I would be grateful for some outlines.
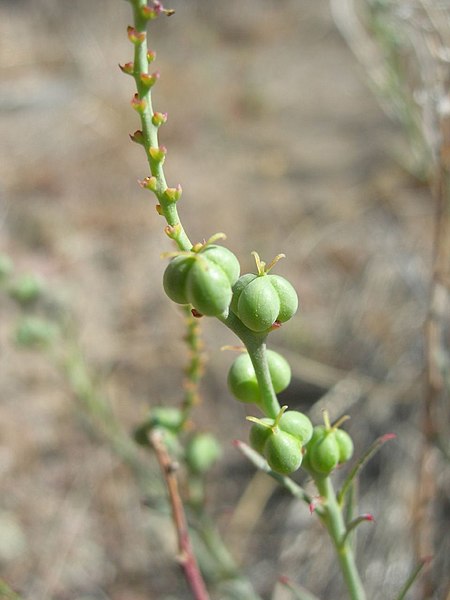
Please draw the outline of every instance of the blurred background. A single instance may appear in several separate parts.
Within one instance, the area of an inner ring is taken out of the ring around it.
[[[170,116],[159,137],[168,150],[165,170],[170,186],[183,185],[180,215],[191,239],[198,242],[221,230],[227,233],[227,246],[238,255],[244,272],[253,270],[253,249],[267,262],[282,251],[288,257],[278,264],[276,272],[289,278],[299,293],[302,311],[270,338],[270,346],[288,357],[295,375],[281,402],[308,412],[320,423],[320,407],[327,406],[333,419],[350,413],[348,428],[360,453],[378,436],[391,431],[398,435],[370,464],[361,481],[361,512],[373,513],[377,522],[360,528],[358,558],[370,598],[392,598],[414,565],[419,465],[423,450],[422,415],[426,391],[427,351],[424,329],[429,311],[436,215],[435,172],[448,173],[448,157],[442,149],[449,109],[450,6],[442,1],[352,1],[257,0],[217,2],[172,0],[176,15],[151,23],[149,40],[161,77],[154,90],[154,107]],[[164,296],[161,279],[166,262],[159,255],[172,249],[151,196],[136,184],[148,173],[144,152],[127,138],[140,124],[130,105],[134,84],[116,66],[133,58],[125,27],[131,23],[130,5],[122,0],[1,0],[0,5],[0,250],[14,261],[14,277],[34,273],[45,289],[42,312],[63,314],[108,406],[106,426],[103,411],[77,400],[77,382],[67,380],[58,354],[17,348],[13,334],[23,312],[3,289],[0,298],[0,576],[27,600],[179,600],[190,597],[175,559],[176,545],[169,514],[160,505],[165,495],[153,456],[122,443],[152,405],[180,403],[185,356],[183,316]],[[270,598],[278,576],[287,575],[324,599],[346,598],[326,535],[307,507],[260,478],[230,442],[248,437],[247,408],[233,400],[226,387],[226,372],[234,357],[220,348],[237,340],[216,321],[203,319],[202,326],[208,357],[200,407],[193,413],[197,430],[214,432],[223,445],[223,456],[209,476],[207,509],[218,524],[239,566],[262,598]],[[432,499],[427,521],[429,546],[435,558],[430,569],[431,596],[418,586],[410,598],[446,599],[449,593],[450,515],[448,464],[439,450],[429,448]],[[448,440],[448,416],[442,387],[437,395],[440,437]],[[441,333],[448,336],[448,297],[441,289]],[[281,600],[292,598],[279,584],[272,597]],[[448,370],[448,356],[441,345],[439,364]],[[108,425],[113,417],[122,426],[120,434]],[[218,586],[213,598],[229,598]]]

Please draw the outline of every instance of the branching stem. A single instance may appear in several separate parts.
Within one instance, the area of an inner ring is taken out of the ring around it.
[[[350,595],[351,600],[366,600],[366,596],[356,565],[353,551],[347,536],[347,529],[343,517],[342,510],[337,501],[335,492],[330,477],[316,477],[315,482],[319,493],[323,499],[322,507],[324,511],[318,514],[326,527],[335,547],[342,573]]]

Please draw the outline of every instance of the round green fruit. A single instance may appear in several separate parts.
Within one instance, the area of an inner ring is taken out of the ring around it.
[[[298,411],[287,411],[283,413],[279,422],[279,428],[300,440],[303,445],[307,444],[311,438],[313,433],[313,427],[309,418],[304,414]]]
[[[148,428],[160,427],[171,430],[175,432],[179,431],[183,423],[184,419],[182,411],[177,407],[160,406],[152,409],[149,416],[149,419],[147,420]]]
[[[232,287],[239,276],[240,267],[237,259],[234,254],[224,247],[213,245],[208,245],[198,251],[179,255],[172,259],[164,272],[163,281],[164,290],[173,301],[179,304],[191,304],[199,313],[209,316],[219,316],[226,312],[232,299]]]
[[[261,395],[254,368],[249,355],[246,353],[237,357],[231,365],[228,375],[228,385],[231,392],[238,400],[248,403],[258,403],[261,399]],[[267,355],[268,365],[271,378],[275,393],[279,393],[288,387],[291,379],[291,369],[286,359],[274,351],[268,350]]]
[[[166,268],[163,277],[163,286],[166,293],[170,299],[179,304],[190,304],[187,295],[187,280],[190,270],[193,265],[195,258],[194,254],[180,255],[174,257],[170,262]]]
[[[313,436],[307,447],[307,451],[309,455],[309,466],[317,473],[327,475],[338,465],[340,453],[334,430],[327,431],[324,427],[318,427],[314,430],[318,430],[316,436]]]
[[[232,296],[231,284],[226,273],[214,263],[205,258],[199,256],[195,261],[188,275],[187,282],[186,293],[190,303],[202,314],[208,316],[218,316],[225,312],[229,306]]]
[[[198,434],[191,439],[186,449],[186,461],[190,469],[196,473],[204,473],[208,471],[220,457],[221,453],[221,448],[215,437],[207,433]]]
[[[273,432],[271,428],[264,425],[265,424],[272,426],[274,423],[274,419],[264,418],[259,421],[253,424],[250,430],[249,437],[249,441],[252,448],[261,454],[264,454],[264,448],[269,436],[273,435]]]
[[[207,246],[199,252],[199,254],[215,264],[226,274],[231,285],[233,285],[238,280],[240,273],[240,265],[235,255],[225,247],[212,244]]]
[[[264,448],[264,455],[268,463],[272,470],[285,475],[291,474],[301,466],[302,460],[302,446],[299,439],[281,430],[278,430],[267,438]]]
[[[270,328],[275,321],[284,322],[290,319],[298,309],[298,297],[292,285],[285,279],[279,276],[264,273],[259,275],[247,274],[241,277],[233,287],[233,298],[230,309],[236,314],[246,327],[256,332],[263,332]]]
[[[339,429],[335,430],[335,437],[338,445],[339,451],[339,464],[342,464],[346,462],[351,458],[353,454],[354,448],[353,442],[350,436],[346,431]]]

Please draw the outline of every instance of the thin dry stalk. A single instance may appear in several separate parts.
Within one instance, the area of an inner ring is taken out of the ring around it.
[[[199,569],[193,550],[189,534],[184,508],[179,492],[178,485],[178,481],[176,476],[177,466],[172,460],[165,446],[161,433],[155,430],[148,435],[150,442],[154,450],[164,478],[169,496],[172,509],[172,516],[177,535],[178,541],[179,555],[178,559],[183,569],[188,584],[194,596],[195,600],[209,600],[209,596],[202,576]]]

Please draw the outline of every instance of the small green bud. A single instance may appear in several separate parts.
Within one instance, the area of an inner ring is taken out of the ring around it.
[[[148,50],[147,55],[147,60],[150,65],[156,58],[156,52],[155,52],[152,50]]]
[[[211,469],[214,464],[221,456],[221,448],[218,442],[214,436],[207,433],[198,434],[191,439],[186,449],[186,460],[187,464],[192,471],[199,474],[204,473]]]
[[[153,177],[147,177],[142,180],[138,180],[139,185],[144,189],[147,189],[153,192],[155,192],[157,188],[157,181],[156,177],[152,176]]]
[[[147,5],[143,5],[145,6],[142,6],[140,11],[143,18],[147,20],[153,20],[157,18],[159,14],[160,10],[159,10],[155,7],[156,8],[151,8]]]
[[[134,64],[133,62],[129,62],[124,64],[123,65],[119,64],[119,67],[122,72],[129,75],[133,75],[134,69]]]
[[[26,317],[21,320],[18,325],[15,332],[15,340],[18,345],[26,347],[47,346],[56,336],[58,331],[55,324],[46,320],[36,317]]]
[[[149,150],[149,154],[151,158],[152,159],[156,162],[161,164],[164,162],[166,154],[167,154],[167,149],[163,146],[159,146],[161,147],[151,147]]]
[[[127,29],[127,33],[129,41],[135,45],[137,45],[141,44],[145,41],[146,37],[146,33],[137,31],[134,27],[128,25]]]
[[[150,89],[156,82],[159,78],[160,76],[159,72],[155,72],[151,74],[149,74],[144,72],[140,74],[140,80],[143,85],[148,89]]]
[[[164,193],[164,194],[168,200],[172,202],[176,202],[180,199],[182,194],[182,190],[181,185],[178,184],[176,188],[167,188]]]
[[[140,99],[138,94],[136,93],[133,97],[131,101],[131,104],[132,108],[142,115],[144,113],[147,106],[147,103],[145,99]]]
[[[173,226],[167,225],[164,229],[165,234],[171,239],[176,240],[178,239],[182,230],[181,225],[182,224],[178,223],[177,224]]]
[[[27,305],[37,300],[43,291],[43,284],[40,278],[34,275],[25,275],[13,283],[9,290],[10,296],[17,302],[22,305]]]
[[[152,122],[154,126],[159,127],[167,122],[167,117],[168,117],[167,113],[155,112],[152,117]]]

